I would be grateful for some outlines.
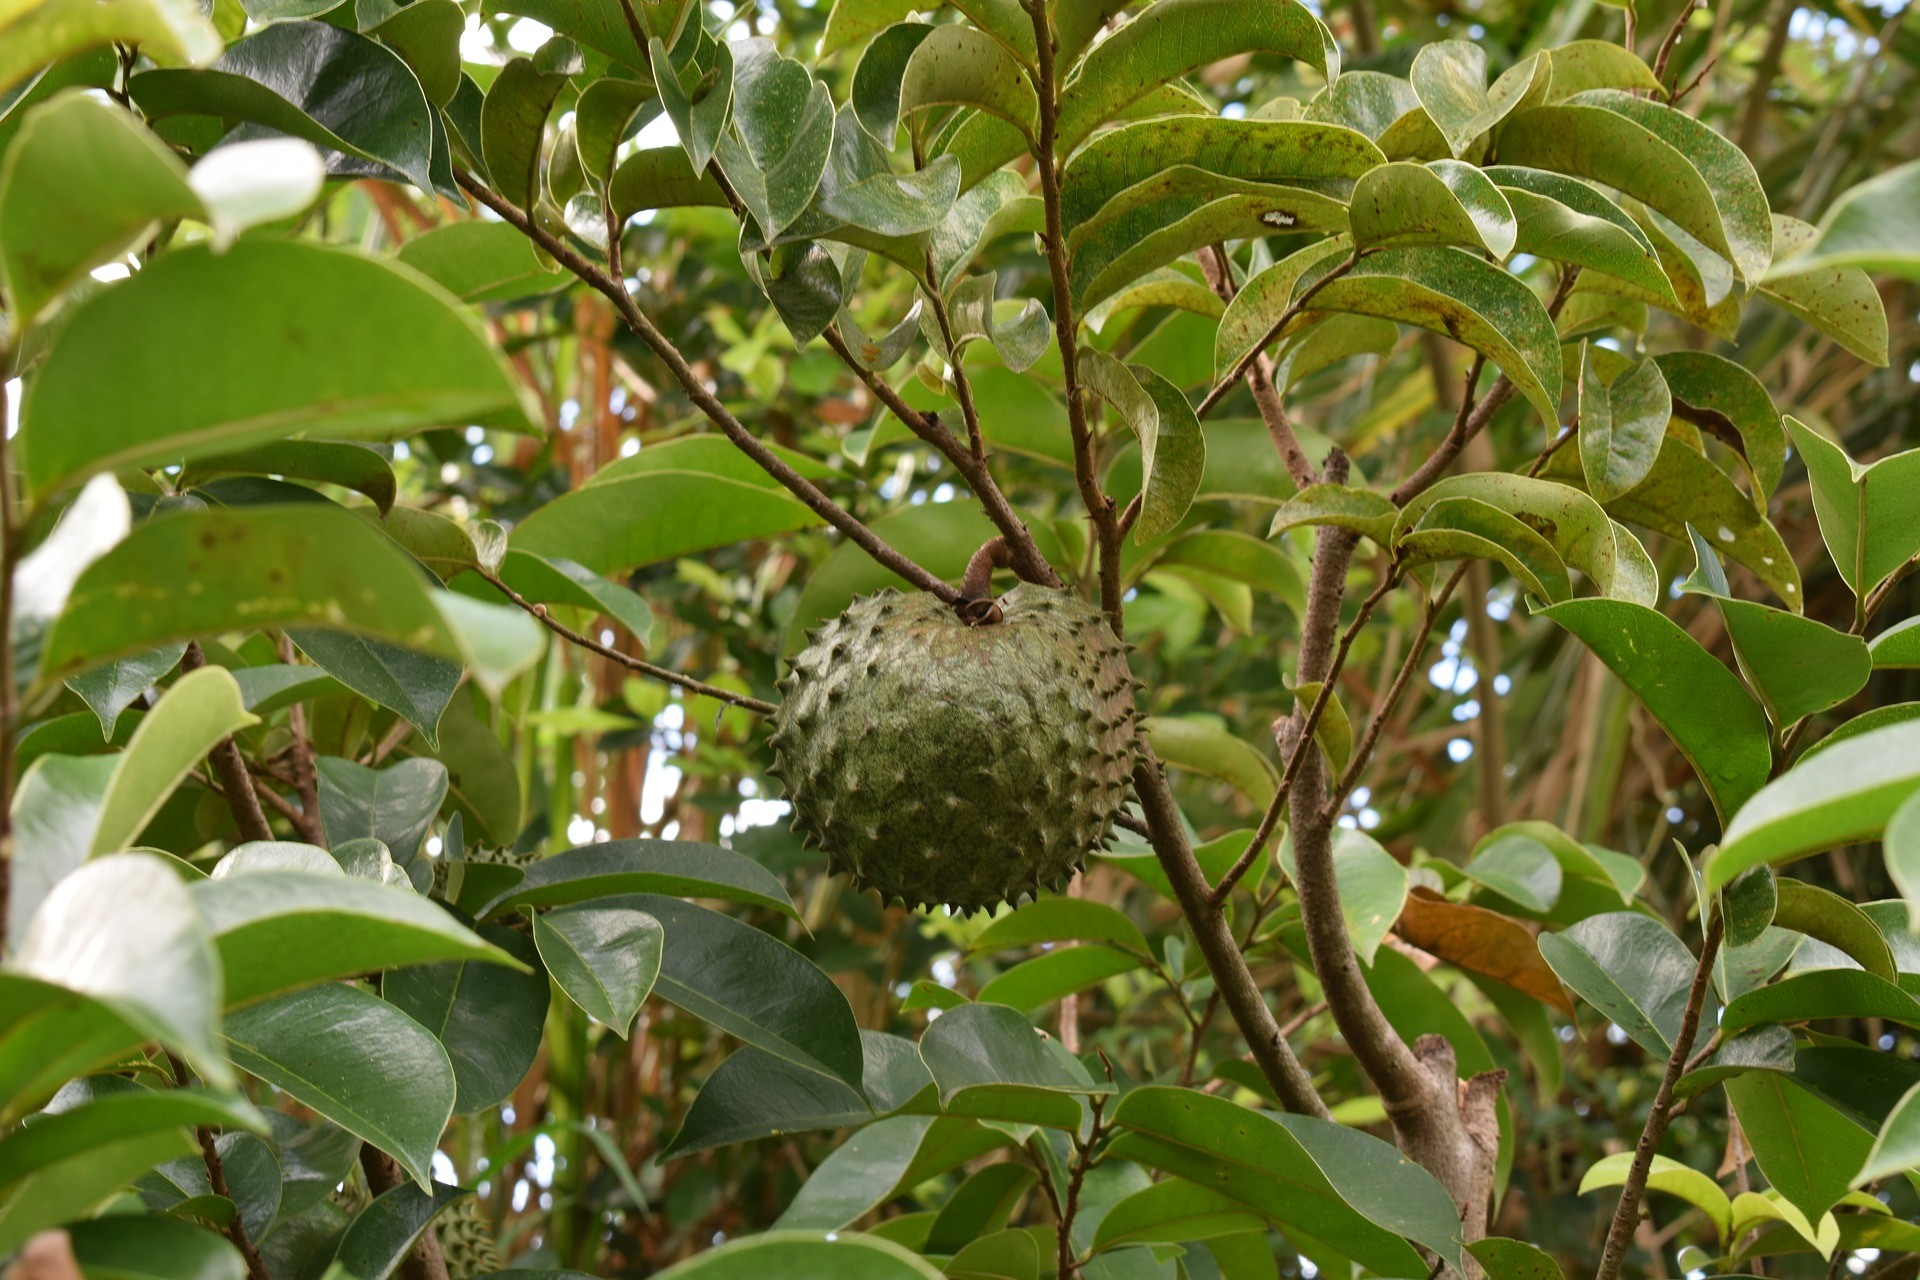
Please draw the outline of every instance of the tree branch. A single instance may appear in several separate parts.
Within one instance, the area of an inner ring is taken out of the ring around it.
[[[272,831],[253,789],[251,778],[237,745],[230,735],[216,744],[208,755],[243,840],[249,842],[272,841]],[[181,671],[190,673],[207,665],[201,646],[197,641],[189,643],[180,663]]]
[[[206,1126],[195,1126],[195,1132],[212,1193],[234,1202],[235,1198],[228,1184],[212,1130]],[[242,1217],[237,1211],[224,1230],[244,1260],[249,1280],[272,1280],[254,1242],[250,1238]],[[180,1058],[168,1050],[166,1056],[171,1068],[176,1088],[187,1088],[190,1082],[186,1067]]]
[[[692,369],[682,354],[638,307],[621,284],[463,170],[456,170],[456,179],[464,190],[536,243],[577,277],[610,299],[627,325],[668,367],[693,403],[745,454],[809,508],[897,576],[951,604],[958,600],[958,591],[896,550],[765,446],[728,410]]]
[[[551,631],[574,644],[597,654],[638,673],[761,715],[771,715],[778,709],[775,704],[715,686],[647,662],[604,644],[559,622],[544,605],[531,602],[492,572],[482,568],[475,571],[485,580],[508,597],[511,602],[532,616]]]
[[[1209,391],[1194,411],[1201,420],[1208,416],[1235,384],[1291,322],[1307,308],[1312,299],[1321,289],[1350,272],[1359,260],[1360,254],[1355,252],[1305,289],[1282,313],[1266,332]]]
[[[1638,1221],[1639,1208],[1656,1150],[1672,1117],[1674,1089],[1683,1072],[1700,1023],[1708,985],[1724,931],[1724,918],[1716,911],[1707,929],[1679,1031],[1635,1151],[1635,1156],[1611,1222],[1596,1280],[1617,1280],[1631,1238]]]
[[[1271,438],[1296,486],[1304,489],[1315,479],[1315,468],[1300,443],[1282,399],[1272,380],[1273,362],[1264,354],[1264,343],[1246,367],[1244,377]],[[1237,291],[1233,283],[1229,258],[1218,245],[1200,254],[1200,263],[1210,286],[1223,302],[1231,302]]]
[[[1100,602],[1116,634],[1123,634],[1120,552],[1121,532],[1113,501],[1101,490],[1095,471],[1093,439],[1077,374],[1077,331],[1071,286],[1069,257],[1062,220],[1060,175],[1055,152],[1058,107],[1054,41],[1045,0],[1023,0],[1033,25],[1037,49],[1039,116],[1034,156],[1039,175],[1044,214],[1044,244],[1053,295],[1056,341],[1061,358],[1077,488],[1094,528],[1099,555]]]
[[[449,1280],[449,1274],[436,1233],[430,1223],[415,1242],[402,1264],[400,1273],[408,1280]],[[370,1190],[376,1197],[403,1184],[404,1176],[395,1161],[369,1143],[362,1142],[360,1153],[360,1164]]]

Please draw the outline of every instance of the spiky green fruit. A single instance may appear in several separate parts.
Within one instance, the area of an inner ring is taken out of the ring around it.
[[[815,633],[780,685],[785,696],[775,718],[776,769],[794,806],[794,828],[829,852],[831,867],[891,901],[972,911],[1061,886],[1107,838],[1124,801],[1134,758],[1132,682],[1123,647],[1098,611],[1068,593],[1022,583],[1000,599],[1000,622],[971,627],[934,595],[885,591],[858,601]]]

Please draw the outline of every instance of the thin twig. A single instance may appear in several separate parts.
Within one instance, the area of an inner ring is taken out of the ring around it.
[[[233,738],[229,736],[222,739],[209,753],[209,758],[243,840],[248,842],[269,841],[273,839],[271,828],[255,794],[245,762]],[[182,672],[189,673],[208,665],[198,641],[188,644],[180,663]]]
[[[206,1126],[196,1126],[195,1133],[213,1194],[234,1202],[235,1198],[225,1176],[223,1165],[212,1130]],[[226,1234],[244,1260],[249,1280],[272,1280],[261,1256],[249,1235],[242,1215],[236,1212],[225,1228]],[[190,1081],[186,1067],[179,1057],[169,1050],[166,1055],[177,1088],[188,1088]]]
[[[814,512],[892,573],[951,604],[958,599],[958,591],[895,549],[764,445],[731,413],[688,363],[680,351],[638,307],[623,285],[531,219],[525,213],[460,169],[455,177],[463,189],[533,241],[577,277],[610,299],[628,326],[672,372],[696,407],[754,462]]]
[[[778,709],[775,704],[725,689],[644,661],[598,641],[559,622],[544,605],[531,602],[490,571],[480,568],[479,575],[506,596],[513,603],[556,634],[579,646],[638,673],[741,708],[760,715],[771,715]]]
[[[1263,335],[1229,370],[1210,390],[1195,409],[1196,416],[1203,419],[1209,415],[1248,368],[1297,316],[1303,312],[1316,294],[1330,284],[1347,274],[1357,265],[1361,254],[1356,251],[1308,287],[1295,298]]]
[[[1700,1023],[1708,985],[1724,930],[1724,917],[1716,912],[1707,928],[1679,1030],[1644,1127],[1607,1236],[1596,1280],[1617,1280],[1627,1248],[1638,1221],[1639,1208],[1656,1150],[1671,1118],[1675,1087],[1683,1072]]]
[[[1665,74],[1670,59],[1692,15],[1700,5],[1700,0],[1683,0],[1682,6],[1662,40],[1651,68],[1656,81],[1665,84]],[[1669,103],[1676,96],[1669,90]]]

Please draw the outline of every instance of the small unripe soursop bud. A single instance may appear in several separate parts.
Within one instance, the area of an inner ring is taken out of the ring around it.
[[[774,718],[775,769],[794,806],[794,828],[828,851],[832,870],[848,872],[858,886],[916,906],[946,904],[965,913],[1063,886],[1091,851],[1104,846],[1126,796],[1134,760],[1132,681],[1124,650],[1100,612],[1068,593],[1023,583],[998,599],[1000,621],[971,627],[935,595],[887,590],[862,599],[814,633],[781,684],[784,700]]]

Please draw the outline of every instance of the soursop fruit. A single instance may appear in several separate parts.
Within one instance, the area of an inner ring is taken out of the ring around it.
[[[1099,612],[1069,593],[1021,583],[985,612],[999,620],[971,626],[933,594],[884,591],[860,600],[815,632],[781,684],[784,700],[774,719],[775,769],[793,803],[795,829],[828,852],[831,867],[889,900],[968,912],[1063,886],[1092,850],[1103,847],[1124,801],[1134,761],[1132,682],[1124,649]]]

